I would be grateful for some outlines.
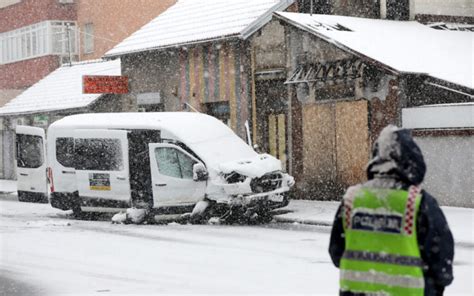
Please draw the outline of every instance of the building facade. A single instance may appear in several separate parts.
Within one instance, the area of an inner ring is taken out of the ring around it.
[[[77,37],[74,30],[76,24],[77,14],[75,1],[63,0],[1,0],[0,5],[0,101],[2,106],[58,67],[64,62],[77,56]],[[14,119],[1,117],[0,122],[0,145],[2,146],[0,160],[0,178],[15,178],[15,172],[13,163],[14,153],[13,147],[15,135],[11,127],[12,122],[17,123]],[[20,118],[19,123],[23,123]]]
[[[77,39],[73,30],[76,24],[76,3],[72,1],[50,0],[27,0],[19,1],[5,0],[0,2],[0,96],[6,101],[30,86],[55,69],[62,63],[64,57],[68,58],[70,52],[73,56],[77,54]],[[68,38],[68,27],[71,28]]]
[[[18,96],[25,90],[62,65],[68,65],[70,61],[98,59],[108,50],[172,5],[176,1],[153,1],[149,0],[131,1],[46,0],[25,0],[21,1],[1,0],[0,5],[0,87],[5,104]],[[121,96],[105,95],[89,106],[78,108],[61,108],[66,104],[60,104],[50,110],[35,110],[32,104],[30,110],[2,113],[0,108],[1,133],[0,140],[1,149],[0,178],[15,179],[14,141],[16,124],[22,124],[46,128],[53,122],[67,115],[84,112],[108,112],[129,110],[129,106],[121,103]],[[64,97],[65,102],[70,98]],[[12,102],[14,106],[19,102]]]
[[[117,44],[161,13],[176,2],[176,0],[130,0],[110,1],[78,0],[77,15],[77,26],[80,38],[79,49],[80,60],[87,60],[100,58],[109,50]]]
[[[299,196],[320,199],[339,199],[346,187],[366,180],[365,167],[370,157],[370,150],[381,130],[388,124],[403,126],[402,109],[426,105],[441,104],[465,104],[473,100],[472,72],[468,64],[471,52],[461,48],[469,48],[471,32],[454,32],[446,34],[417,23],[388,22],[383,20],[357,19],[338,16],[314,16],[276,12],[274,21],[285,22],[288,53],[287,71],[288,114],[292,114],[290,134],[291,141],[289,157],[293,160],[293,175],[297,178],[296,188]],[[458,141],[459,147],[465,147],[472,136],[472,124],[463,126],[463,131],[444,131],[428,134],[456,136],[460,134],[464,137],[450,138],[451,144]],[[469,183],[459,178],[463,184],[455,190],[464,195],[455,200],[444,199],[442,204],[467,205],[465,196],[472,196]],[[437,160],[431,148],[429,155],[432,164],[450,163],[450,157]],[[446,56],[446,48],[453,42],[461,49]],[[465,157],[467,149],[461,148],[455,159]],[[443,170],[438,172],[437,181],[448,177]],[[398,53],[382,54],[390,51],[393,44],[397,44]],[[419,140],[425,135],[421,130],[416,133]],[[414,31],[418,39],[414,40],[408,36]],[[440,40],[433,46],[426,40]],[[430,181],[427,186],[435,186],[436,182]],[[402,29],[408,25],[411,29]],[[381,31],[387,36],[380,36]],[[376,41],[372,36],[379,36]]]

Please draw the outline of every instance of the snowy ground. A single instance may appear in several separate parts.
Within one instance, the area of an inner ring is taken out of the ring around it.
[[[56,210],[45,204],[19,203],[14,195],[2,194],[0,198],[0,295],[132,295],[155,294],[245,294],[260,295],[287,294],[336,295],[338,288],[338,270],[334,268],[327,253],[330,227],[295,223],[273,223],[261,226],[219,226],[197,225],[112,225],[106,218],[102,221],[82,221],[71,219],[67,212]],[[456,239],[455,282],[446,290],[446,295],[473,295],[474,240],[472,231],[474,214],[473,209],[444,208]],[[303,201],[293,201],[289,207],[293,212],[279,216],[278,220],[330,224],[338,203]]]

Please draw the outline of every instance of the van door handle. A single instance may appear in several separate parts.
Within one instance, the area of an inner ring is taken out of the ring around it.
[[[123,177],[117,176],[117,179],[120,180],[125,181],[126,179],[126,177]]]
[[[63,169],[62,174],[75,174],[75,172],[73,171],[64,171]]]
[[[167,186],[167,184],[163,183],[157,183],[159,184],[155,184],[155,186],[162,187]]]
[[[22,176],[28,176],[28,174],[22,173],[19,174]]]

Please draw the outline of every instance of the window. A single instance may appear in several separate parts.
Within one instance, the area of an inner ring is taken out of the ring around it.
[[[193,167],[196,162],[186,154],[174,148],[168,147],[160,147],[155,149],[155,154],[158,166],[159,172],[164,175],[177,178],[188,179],[193,179]]]
[[[212,116],[218,119],[230,127],[230,107],[228,102],[217,102],[213,103],[208,103],[204,104],[205,109],[207,114]]]
[[[9,63],[32,58],[52,54],[69,54],[69,49],[72,54],[77,54],[76,45],[76,31],[74,22],[54,21],[45,21],[18,29],[12,31],[0,33],[0,64]],[[69,40],[67,34],[68,30],[66,26],[69,26]]]
[[[86,23],[84,27],[83,38],[84,44],[83,42],[84,53],[92,53],[94,50],[94,27],[92,23]]]
[[[44,160],[43,153],[44,155],[43,140],[40,136],[17,134],[17,163],[18,167],[25,168],[39,168],[43,164]]]
[[[78,170],[112,171],[119,171],[123,169],[123,161],[121,143],[119,139],[106,139],[89,138],[85,139],[75,139],[74,146],[74,167]]]
[[[74,140],[71,136],[67,138],[57,138],[56,141],[56,158],[59,163],[65,167],[68,167],[73,168],[74,166]]]

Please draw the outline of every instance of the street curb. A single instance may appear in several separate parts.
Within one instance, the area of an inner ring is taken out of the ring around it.
[[[276,222],[285,223],[297,223],[309,225],[321,226],[332,227],[333,223],[331,222],[326,221],[322,221],[306,219],[282,217],[275,216],[273,217]]]

